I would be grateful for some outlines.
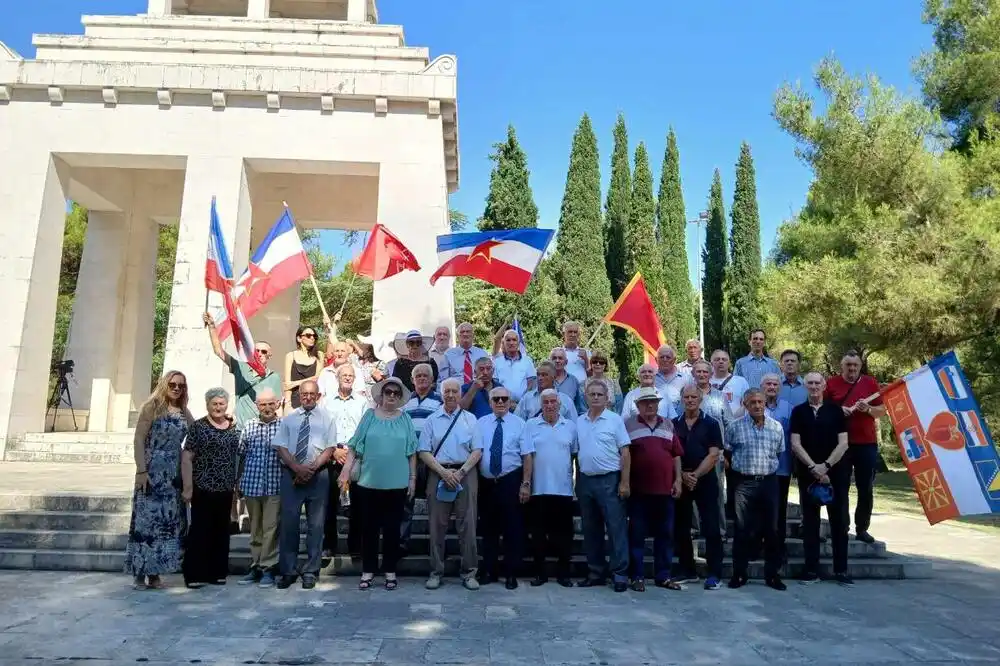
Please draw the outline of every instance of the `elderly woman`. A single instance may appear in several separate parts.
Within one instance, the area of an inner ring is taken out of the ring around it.
[[[181,466],[184,500],[191,506],[191,523],[186,542],[183,566],[185,584],[193,589],[206,583],[224,585],[228,574],[230,509],[238,474],[239,452],[239,432],[233,419],[227,414],[229,395],[224,388],[213,388],[205,393],[207,416],[197,420],[191,427],[185,444]]]
[[[420,364],[429,364],[433,372],[433,379],[436,384],[439,378],[439,368],[435,360],[429,356],[429,351],[433,342],[433,338],[429,336],[424,336],[417,330],[411,330],[404,335],[397,335],[393,342],[393,347],[397,355],[392,367],[391,376],[398,378],[411,393],[414,389],[412,374],[415,367]]]
[[[400,557],[400,536],[405,502],[415,493],[417,436],[411,417],[401,409],[410,396],[400,379],[391,377],[374,386],[375,408],[365,412],[348,444],[348,455],[339,479],[340,486],[346,490],[350,485],[351,473],[355,465],[361,466],[354,492],[357,501],[351,503],[355,508],[360,504],[362,528],[362,574],[358,589],[365,590],[371,588],[378,565],[378,550],[380,535],[383,544],[382,567],[385,577],[385,589],[391,591],[397,588],[396,566]]]
[[[162,589],[161,575],[176,572],[181,565],[181,536],[185,520],[175,479],[180,469],[181,447],[193,419],[187,407],[188,397],[186,377],[178,371],[167,371],[147,401],[140,407],[134,438],[134,454],[136,466],[132,514],[125,556],[125,571],[133,575],[135,589]],[[226,507],[227,535],[229,507],[227,503]]]

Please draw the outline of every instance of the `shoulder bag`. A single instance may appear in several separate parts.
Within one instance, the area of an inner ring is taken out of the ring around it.
[[[426,489],[428,477],[428,466],[418,461],[417,469],[416,488],[416,493],[426,498]],[[443,436],[431,454],[435,459],[452,431],[463,411],[460,407],[456,412]]]

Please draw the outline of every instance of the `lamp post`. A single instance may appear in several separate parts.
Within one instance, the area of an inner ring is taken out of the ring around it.
[[[696,224],[696,246],[698,255],[697,284],[699,299],[699,338],[703,349],[705,348],[704,327],[704,311],[702,285],[703,262],[701,229],[703,225],[707,225],[710,215],[708,211],[703,211],[698,214],[697,219],[688,221],[688,224]]]

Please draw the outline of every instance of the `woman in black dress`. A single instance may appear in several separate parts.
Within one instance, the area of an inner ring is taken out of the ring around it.
[[[199,587],[205,583],[225,585],[228,568],[230,532],[229,528],[231,504],[237,481],[239,438],[239,432],[234,420],[227,413],[230,398],[224,388],[214,388],[205,393],[208,416],[195,420],[188,433],[181,464],[183,486],[182,497],[191,506],[191,522],[186,542],[182,569],[187,587]]]
[[[301,326],[296,333],[297,348],[293,351],[288,353],[285,358],[284,377],[284,392],[285,404],[295,408],[300,406],[298,393],[300,385],[308,380],[317,380],[322,369],[319,351],[318,338],[315,327]]]

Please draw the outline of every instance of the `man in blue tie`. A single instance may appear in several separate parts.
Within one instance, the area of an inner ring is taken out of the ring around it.
[[[300,574],[303,589],[314,589],[321,565],[321,550],[324,533],[325,511],[330,482],[326,467],[332,458],[337,441],[335,420],[325,409],[316,409],[320,391],[316,381],[308,380],[299,387],[300,406],[284,417],[272,442],[283,465],[280,490],[279,563],[280,577],[276,585],[278,589],[287,589]],[[297,568],[299,545],[299,522],[304,504],[307,518],[307,559],[301,570]]]
[[[484,585],[498,580],[497,562],[501,534],[503,537],[503,569],[507,590],[517,589],[516,573],[523,558],[524,546],[524,528],[523,505],[530,499],[534,446],[525,435],[525,421],[510,411],[510,392],[503,386],[492,389],[489,394],[492,413],[479,419],[478,426],[486,449],[479,463],[480,476],[478,501],[479,533],[482,537],[482,565],[479,570],[479,582]]]

